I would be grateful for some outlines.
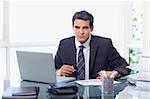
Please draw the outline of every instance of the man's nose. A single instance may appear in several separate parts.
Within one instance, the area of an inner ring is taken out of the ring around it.
[[[80,34],[84,33],[83,29],[81,27],[79,33],[80,31]]]

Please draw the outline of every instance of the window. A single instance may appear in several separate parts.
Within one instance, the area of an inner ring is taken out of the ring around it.
[[[140,64],[140,60],[142,53],[142,49],[138,48],[130,48],[129,51],[129,64],[133,66],[139,65]]]
[[[132,28],[130,36],[131,34],[130,44],[131,42],[131,47],[129,49],[129,61],[130,65],[135,66],[141,65],[140,64],[141,62],[140,61],[142,54],[142,50],[143,38],[144,22],[143,17],[144,17],[143,13],[144,9],[143,4],[145,3],[141,2],[133,2],[132,5],[132,23],[131,21],[132,26],[131,26]]]
[[[3,24],[3,0],[0,0],[0,42],[3,38],[3,26],[2,28]]]
[[[3,80],[6,75],[6,71],[5,73],[6,67],[6,56],[5,52],[6,54],[6,49],[4,48],[0,48],[0,92],[4,92],[3,91],[4,84]],[[1,96],[1,93],[0,94]]]

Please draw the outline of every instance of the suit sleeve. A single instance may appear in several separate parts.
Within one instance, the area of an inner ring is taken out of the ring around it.
[[[62,46],[61,42],[63,41],[60,41],[60,44],[59,44],[57,52],[55,56],[55,66],[56,70],[62,68],[60,67],[64,64],[62,64],[61,55],[61,44]]]
[[[119,53],[118,53],[116,49],[113,45],[111,40],[109,38],[108,49],[108,55],[109,65],[111,70],[115,70],[119,72],[121,75],[122,76],[128,75],[129,74],[131,70],[128,68],[126,67],[129,65],[124,58],[121,57]]]

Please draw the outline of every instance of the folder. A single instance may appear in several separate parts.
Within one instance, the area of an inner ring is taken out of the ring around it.
[[[11,87],[7,88],[5,92],[3,94],[2,99],[37,99],[39,91],[39,87]]]
[[[53,83],[49,84],[48,91],[54,94],[61,95],[72,94],[76,94],[78,91],[78,87],[74,84],[76,83],[59,82],[57,83]]]

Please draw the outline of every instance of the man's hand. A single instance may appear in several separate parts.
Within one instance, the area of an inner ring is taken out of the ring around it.
[[[118,75],[119,75],[118,71],[113,70],[115,71],[105,71],[107,77],[114,77],[114,78]],[[95,78],[97,79],[101,79],[102,75],[100,75]]]
[[[69,76],[71,74],[76,71],[73,66],[74,65],[63,65],[60,69],[60,76]]]

